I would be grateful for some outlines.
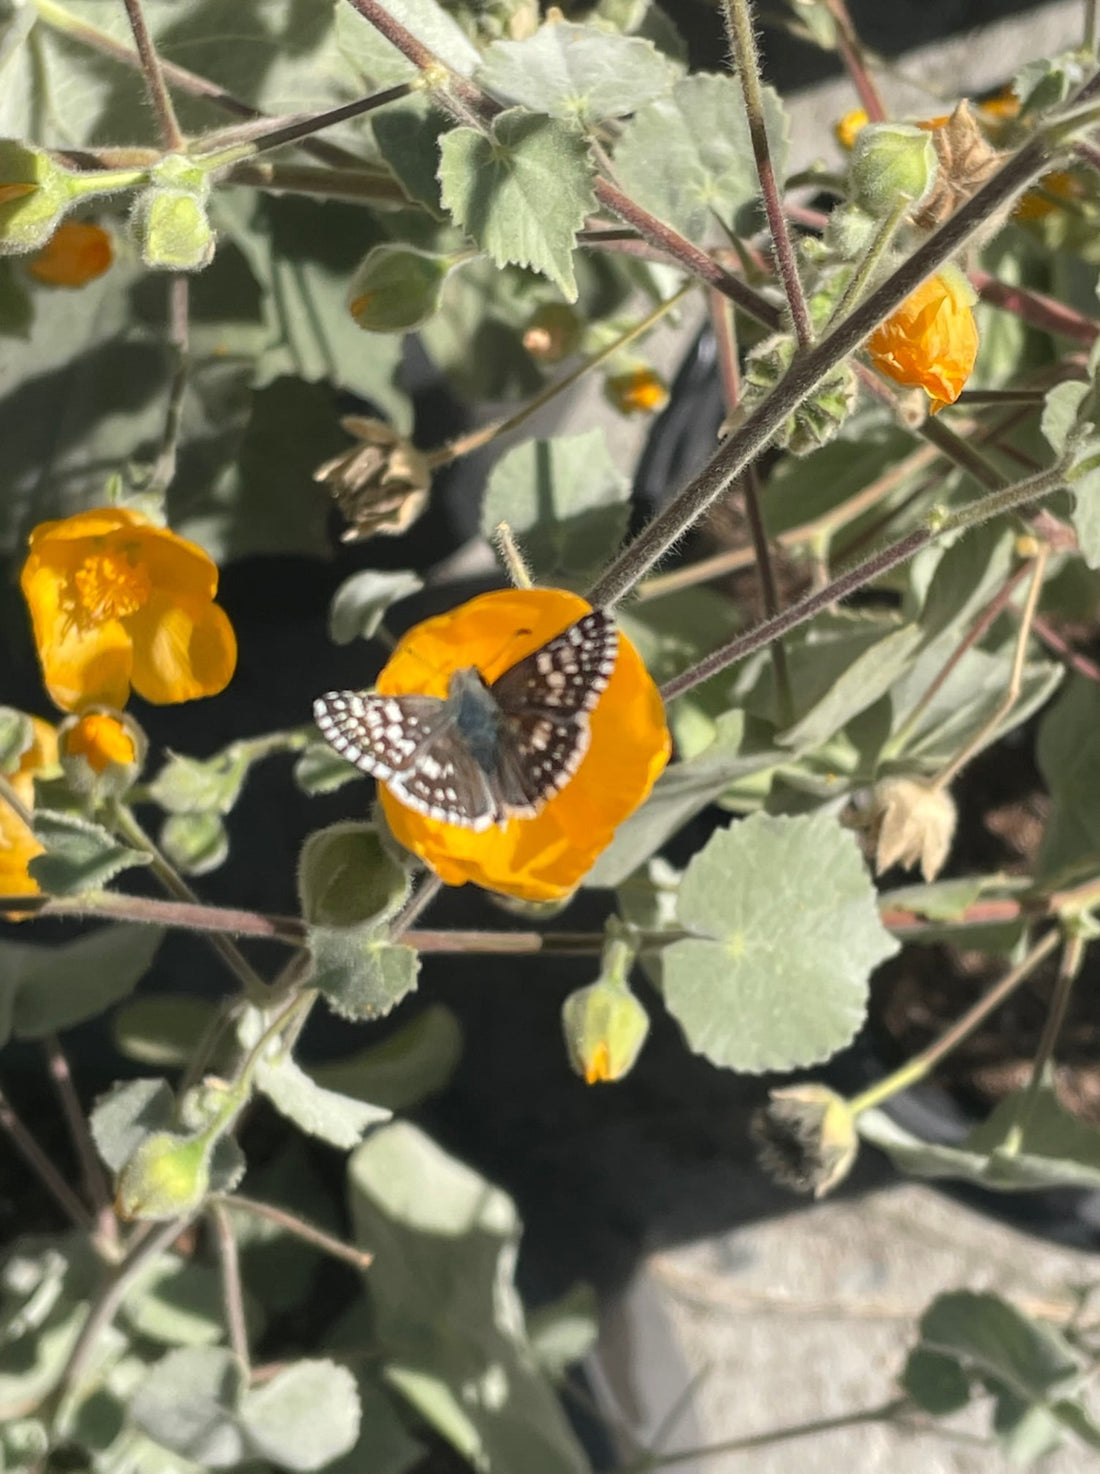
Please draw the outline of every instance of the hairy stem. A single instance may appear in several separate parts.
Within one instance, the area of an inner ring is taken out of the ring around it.
[[[805,349],[813,340],[812,325],[772,159],[765,126],[764,102],[750,0],[724,0],[724,16],[736,73],[743,93],[750,138],[766,216],[771,236],[773,257],[786,297],[795,336],[800,348]]]
[[[236,1194],[230,1195],[214,1194],[207,1201],[223,1208],[243,1211],[271,1222],[322,1251],[360,1270],[365,1269],[372,1261],[373,1256],[332,1236],[309,1222],[282,1208]]]
[[[196,903],[171,901],[129,895],[118,892],[85,892],[76,898],[52,897],[41,894],[0,896],[0,912],[13,912],[33,916],[105,918],[219,934],[256,937],[295,946],[303,946],[306,938],[305,924],[296,918],[275,916]]]
[[[1084,935],[1078,926],[1067,931],[1054,991],[1037,1049],[1025,1094],[1003,1149],[1011,1153],[1017,1151],[1027,1131],[1048,1067],[1053,1060],[1055,1049],[1065,1018],[1074,983],[1081,967],[1086,947]]]
[[[90,1234],[95,1233],[96,1225],[93,1216],[16,1113],[0,1089],[0,1129],[6,1133],[16,1149],[36,1174],[43,1185],[66,1214],[78,1228]]]
[[[226,1323],[230,1346],[247,1373],[250,1366],[250,1358],[237,1244],[231,1221],[222,1200],[210,1201],[209,1209],[217,1240]]]
[[[84,1190],[95,1211],[99,1234],[107,1245],[114,1246],[118,1240],[118,1223],[112,1207],[112,1196],[106,1176],[73,1082],[68,1062],[57,1036],[50,1033],[43,1041],[49,1074],[54,1084],[81,1170]]]
[[[153,108],[157,118],[161,141],[169,152],[181,152],[185,142],[165,80],[159,57],[147,27],[140,0],[123,0]]]

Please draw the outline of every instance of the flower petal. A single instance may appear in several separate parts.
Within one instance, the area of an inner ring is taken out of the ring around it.
[[[91,703],[123,707],[130,693],[131,641],[121,622],[112,619],[83,629],[61,605],[65,579],[56,570],[32,557],[23,570],[22,587],[31,613],[35,640],[42,668],[44,682],[52,700],[65,711],[76,711]]]
[[[155,587],[146,605],[126,622],[133,641],[133,686],[144,699],[157,704],[173,703],[216,694],[226,687],[235,670],[237,651],[235,635],[227,616],[219,606],[191,598],[182,599]]]

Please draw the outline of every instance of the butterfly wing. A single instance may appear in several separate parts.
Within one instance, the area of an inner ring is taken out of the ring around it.
[[[455,730],[453,710],[446,700],[418,695],[384,696],[368,691],[332,691],[314,702],[314,718],[324,738],[340,755],[364,772],[386,783],[400,802],[432,818],[477,830],[487,828],[497,816],[497,807],[486,776]]]
[[[507,812],[527,817],[568,783],[584,756],[590,741],[588,714],[596,706],[610,678],[618,654],[618,632],[608,613],[594,609],[503,674],[490,688],[504,718],[499,767],[495,784],[498,800]]]

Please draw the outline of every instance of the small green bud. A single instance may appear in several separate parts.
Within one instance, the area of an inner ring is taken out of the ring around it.
[[[131,228],[140,248],[145,265],[152,269],[175,271],[198,271],[207,266],[213,258],[216,244],[216,233],[208,218],[203,200],[189,189],[155,187],[146,191],[137,198],[131,220]]]
[[[853,148],[850,175],[854,199],[859,206],[876,219],[882,219],[891,214],[901,202],[912,204],[922,199],[935,182],[938,167],[936,152],[930,133],[912,125],[897,123],[881,123],[866,125],[858,134]]]
[[[575,991],[567,997],[562,1008],[562,1027],[572,1067],[590,1084],[621,1079],[633,1066],[649,1032],[649,1014],[624,982],[605,977],[593,984]]]
[[[17,254],[39,249],[48,241],[66,210],[81,196],[73,187],[74,176],[60,165],[46,152],[12,140],[1,140],[0,145],[0,254]]]
[[[442,286],[454,264],[454,257],[434,254],[401,245],[382,244],[372,248],[357,268],[348,291],[348,308],[356,323],[366,331],[381,333],[407,332],[416,329],[434,315],[439,308]]]
[[[164,1131],[154,1133],[145,1139],[123,1167],[119,1176],[115,1204],[117,1213],[124,1219],[168,1219],[197,1207],[208,1190],[210,1178],[210,1159],[215,1138],[205,1135],[187,1137]]]
[[[858,389],[854,371],[847,363],[840,365],[818,384],[812,395],[796,408],[783,424],[776,438],[779,444],[796,455],[807,455],[833,439],[856,404]],[[789,335],[777,335],[757,345],[747,357],[745,371],[745,390],[740,408],[741,414],[746,415],[775,388],[793,363],[795,342]]]
[[[770,1092],[770,1103],[753,1118],[752,1131],[757,1143],[760,1164],[772,1179],[788,1187],[822,1197],[848,1174],[859,1150],[855,1117],[846,1099],[817,1082],[806,1083]]]
[[[408,892],[408,873],[388,851],[376,829],[364,822],[346,821],[315,832],[306,838],[299,860],[298,887],[304,917],[310,924],[329,927],[350,927],[378,921],[393,913],[403,902]]]
[[[190,157],[180,154],[166,154],[149,171],[149,179],[151,184],[188,191],[204,204],[209,195],[210,185],[209,171]]]

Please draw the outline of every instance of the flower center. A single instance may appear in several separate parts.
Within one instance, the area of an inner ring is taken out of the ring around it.
[[[104,552],[87,556],[73,576],[78,598],[78,613],[89,623],[97,624],[134,614],[146,603],[151,591],[151,580],[145,564],[134,562],[123,552]]]

